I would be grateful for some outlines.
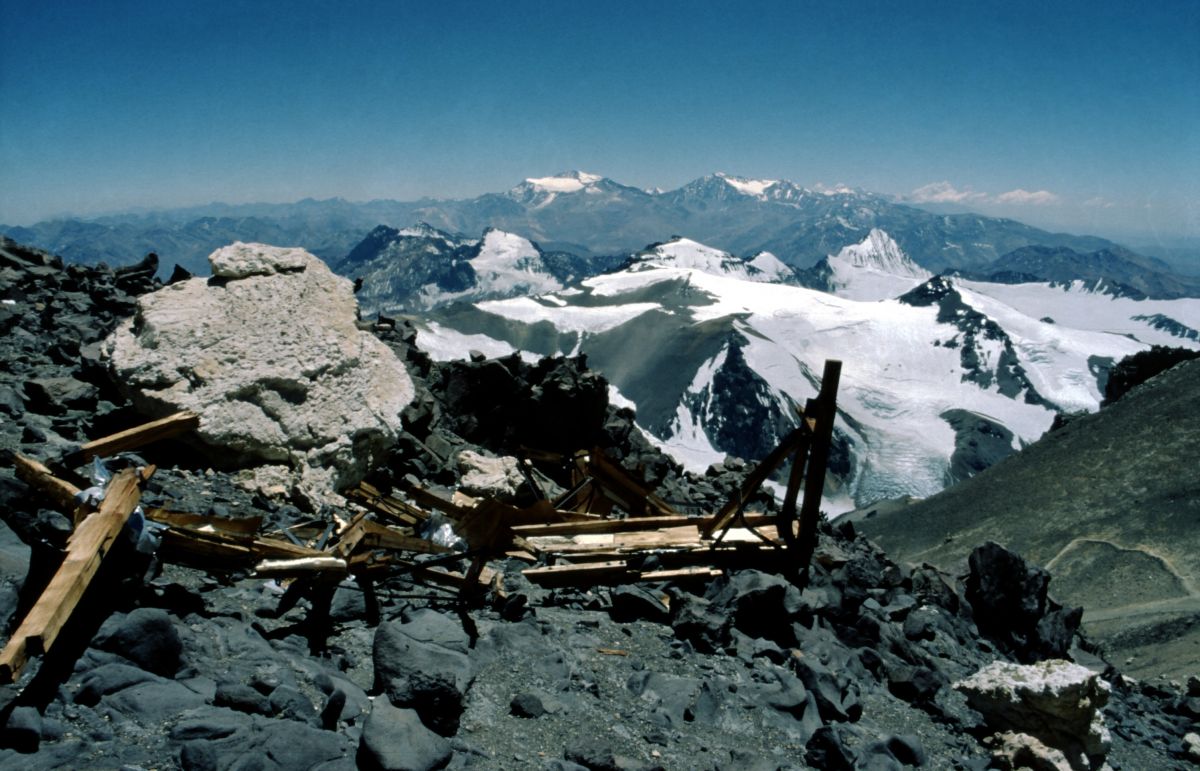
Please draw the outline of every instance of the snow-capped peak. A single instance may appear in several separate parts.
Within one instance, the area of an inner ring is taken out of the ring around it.
[[[742,194],[753,197],[761,198],[765,197],[767,189],[779,184],[779,180],[750,179],[728,175],[718,171],[714,176],[722,180],[727,184]]]
[[[562,173],[553,176],[538,178],[528,178],[523,182],[527,185],[548,193],[565,193],[576,192],[601,180],[601,176],[576,170]]]
[[[868,268],[892,275],[923,279],[928,278],[931,274],[916,264],[885,231],[874,227],[861,242],[843,247],[834,259],[859,268]]]
[[[813,192],[828,196],[841,195],[854,195],[859,193],[859,191],[844,184],[840,183],[831,187],[818,182],[812,189]]]
[[[454,238],[449,234],[438,229],[424,222],[419,222],[413,225],[396,230],[394,234],[397,237],[430,238],[435,238],[450,242],[455,242],[459,240]]]
[[[714,275],[731,277],[749,281],[768,282],[782,281],[791,276],[792,270],[768,252],[762,252],[750,261],[687,238],[677,237],[669,241],[658,245],[639,255],[639,263],[648,266],[695,270]]]

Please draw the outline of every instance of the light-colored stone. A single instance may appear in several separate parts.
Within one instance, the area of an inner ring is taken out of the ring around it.
[[[965,680],[954,683],[953,687],[965,695],[971,707],[982,714],[989,727],[1001,735],[1000,745],[1032,752],[1039,746],[1049,747],[1058,753],[1043,753],[1046,768],[1060,768],[1059,755],[1069,769],[1077,771],[1103,768],[1112,741],[1099,710],[1108,702],[1110,686],[1089,669],[1063,660],[1050,660],[1031,665],[1019,665],[1000,661],[994,662]],[[1026,734],[1031,742],[1014,735]],[[1005,733],[1015,734],[1005,740]]]
[[[187,409],[201,414],[199,435],[217,457],[231,465],[286,464],[297,474],[300,497],[317,502],[327,492],[359,481],[373,462],[377,462],[402,430],[399,413],[411,400],[414,388],[403,365],[385,344],[356,327],[356,306],[350,281],[334,275],[321,261],[303,250],[239,243],[215,251],[209,258],[217,279],[192,278],[140,297],[136,316],[120,326],[106,342],[113,374],[142,410],[156,415]]]
[[[991,749],[993,760],[993,767],[1000,769],[1030,769],[1034,771],[1074,771],[1065,754],[1060,750],[1049,746],[1028,734],[1007,731],[993,736]]]
[[[297,272],[306,270],[315,258],[303,249],[297,248],[264,247],[264,245],[237,242],[213,253],[209,258],[213,275],[222,278],[236,279],[257,275],[271,275],[277,273]]]
[[[519,460],[511,456],[488,457],[467,449],[458,455],[458,465],[460,473],[459,488],[465,494],[479,498],[488,497],[503,500],[513,498],[525,483],[524,477],[519,467]]]
[[[1183,738],[1184,747],[1188,757],[1192,761],[1200,764],[1200,734],[1192,732],[1186,734]]]

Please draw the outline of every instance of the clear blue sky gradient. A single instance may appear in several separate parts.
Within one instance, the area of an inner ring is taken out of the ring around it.
[[[463,197],[507,189],[523,178],[579,168],[637,186],[671,188],[710,171],[858,187],[901,196],[935,181],[977,193],[972,208],[1078,231],[1200,235],[1200,2],[780,2],[776,3],[552,2],[61,2],[0,0],[0,98],[0,222],[23,224],[52,215],[227,201],[288,201],[306,197],[386,198]],[[1054,193],[1051,203],[1003,205],[995,197],[1016,189]]]

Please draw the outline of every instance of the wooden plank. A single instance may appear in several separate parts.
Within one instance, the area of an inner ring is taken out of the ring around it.
[[[151,443],[197,429],[200,423],[200,415],[189,411],[185,411],[85,443],[75,450],[63,456],[59,464],[71,469],[89,461],[95,457],[103,457],[140,448]]]
[[[326,554],[320,556],[288,559],[270,560],[263,560],[255,566],[256,575],[260,577],[296,577],[323,574],[333,576],[345,576],[348,572],[348,566],[346,560]]]
[[[587,534],[601,534],[645,530],[651,530],[656,528],[699,524],[703,520],[691,520],[687,517],[677,516],[661,516],[599,520],[542,524],[518,525],[513,527],[514,532],[526,538],[548,536],[563,536]]]
[[[42,654],[51,647],[80,600],[114,542],[125,526],[140,497],[142,483],[154,472],[151,467],[141,474],[133,469],[122,470],[112,479],[99,509],[86,518],[69,538],[66,557],[38,600],[17,629],[0,655],[0,682],[11,682],[22,669],[29,656]]]
[[[433,554],[442,554],[451,552],[449,548],[415,536],[403,534],[388,527],[372,521],[364,519],[356,524],[362,533],[357,542],[357,548],[397,550]]]
[[[471,509],[460,506],[446,499],[419,485],[409,485],[404,488],[406,493],[412,496],[420,506],[441,511],[455,519],[461,519],[469,513]]]
[[[72,512],[76,507],[75,496],[80,492],[80,488],[69,482],[56,477],[48,467],[38,461],[16,453],[14,457],[14,465],[17,477],[31,487],[44,495],[54,503],[56,508],[64,512]]]
[[[430,514],[422,509],[393,496],[385,495],[375,487],[366,482],[361,482],[358,487],[345,491],[346,497],[354,502],[388,518],[407,525],[415,525],[427,520]]]
[[[577,583],[598,583],[622,577],[630,577],[633,573],[624,560],[594,563],[559,565],[525,569],[521,573],[532,582],[544,585],[559,585]]]
[[[146,517],[155,522],[173,527],[204,531],[210,529],[217,532],[233,535],[253,536],[261,529],[262,515],[243,518],[221,517],[174,511],[161,508],[151,508],[145,510]]]
[[[587,463],[590,474],[600,485],[604,492],[611,497],[632,516],[676,516],[680,514],[663,500],[634,479],[622,468],[609,460],[601,448],[597,447],[591,451]]]
[[[666,527],[680,527],[686,525],[698,528],[707,523],[706,519],[675,515],[560,523],[540,525],[520,525],[513,528],[514,532],[526,538],[549,536],[565,536],[643,531],[651,532]],[[748,514],[745,518],[748,525],[757,527],[774,524],[775,517],[761,514]]]
[[[651,582],[674,581],[702,579],[706,580],[714,578],[724,574],[721,569],[700,566],[645,572],[638,575],[637,582]]]
[[[158,556],[165,562],[190,566],[203,570],[233,570],[248,566],[256,557],[251,539],[238,538],[219,533],[210,533],[185,529],[167,528],[162,534]]]

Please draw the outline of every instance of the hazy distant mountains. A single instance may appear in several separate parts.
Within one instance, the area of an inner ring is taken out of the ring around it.
[[[1163,261],[1142,256],[1121,247],[1108,248],[1084,255],[1069,248],[1034,245],[1017,249],[981,269],[971,272],[975,277],[997,282],[1018,283],[1035,280],[1061,283],[1082,280],[1101,286],[1107,286],[1110,291],[1138,296],[1161,298],[1200,296],[1200,278],[1174,274]]]
[[[937,214],[890,200],[883,196],[848,188],[808,189],[783,180],[754,180],[720,174],[705,176],[672,191],[647,191],[579,171],[551,177],[528,179],[509,190],[465,200],[375,201],[354,204],[340,199],[319,201],[308,199],[292,204],[214,205],[84,220],[56,220],[25,227],[0,226],[0,231],[20,242],[35,245],[75,261],[125,263],[156,250],[167,268],[175,262],[195,272],[206,272],[205,257],[215,248],[238,240],[302,246],[332,263],[342,259],[378,225],[402,229],[421,221],[447,233],[476,235],[491,227],[527,238],[547,252],[565,252],[581,256],[627,254],[649,244],[680,235],[738,255],[768,251],[789,266],[803,270],[848,245],[861,242],[874,227],[887,232],[918,265],[933,272],[988,269],[997,260],[1023,247],[1036,246],[1086,255],[1106,250],[1122,257],[1133,254],[1102,238],[1051,233],[1011,220],[971,214]]]

